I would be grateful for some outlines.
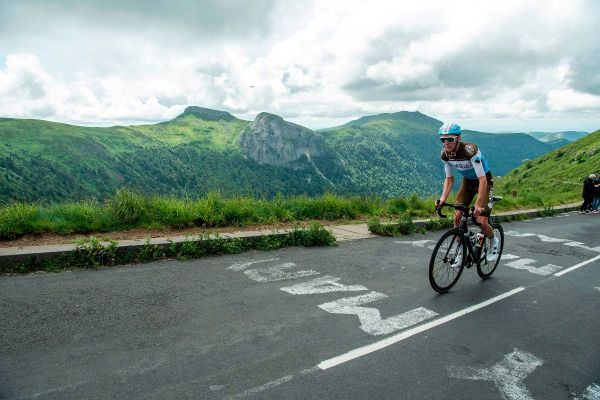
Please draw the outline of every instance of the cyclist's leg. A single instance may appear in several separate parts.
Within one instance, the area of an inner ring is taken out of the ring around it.
[[[483,211],[480,216],[476,218],[477,222],[481,225],[481,230],[488,238],[492,238],[494,234],[493,229],[489,223],[489,217],[490,217],[493,205],[493,180],[490,178],[488,178],[487,183],[487,190],[485,195],[487,200],[484,206]]]
[[[460,187],[456,197],[455,205],[457,206],[468,207],[473,199],[476,193],[468,183],[466,179],[463,179]],[[456,210],[454,216],[454,226],[457,227],[460,223],[463,214],[460,210]]]

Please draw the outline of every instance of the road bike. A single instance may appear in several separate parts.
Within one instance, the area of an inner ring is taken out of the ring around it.
[[[433,289],[440,293],[448,292],[457,282],[465,266],[470,269],[474,263],[479,276],[483,279],[489,278],[496,269],[500,261],[504,243],[504,234],[502,226],[494,222],[490,215],[489,222],[493,229],[495,237],[499,240],[497,257],[489,262],[486,256],[492,252],[491,241],[481,232],[474,234],[468,228],[469,217],[477,226],[473,212],[474,208],[469,208],[445,203],[441,203],[437,208],[438,215],[442,218],[447,218],[441,211],[443,207],[451,207],[462,212],[462,217],[458,226],[444,233],[435,246],[429,263],[429,280]],[[498,201],[503,198],[498,196],[492,198],[492,202]]]

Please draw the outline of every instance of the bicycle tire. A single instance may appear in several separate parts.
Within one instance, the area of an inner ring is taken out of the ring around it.
[[[453,228],[445,233],[438,241],[435,246],[430,259],[429,268],[429,279],[431,287],[438,293],[447,293],[456,283],[461,275],[467,260],[467,247],[466,238],[460,235],[458,228]],[[450,259],[447,258],[456,243],[459,243],[455,251],[462,251],[462,262],[459,267],[452,267],[451,263],[455,260],[457,253],[452,254]],[[446,270],[448,279],[442,282],[442,276]],[[441,268],[436,269],[436,261],[442,261]],[[450,241],[447,247],[441,248],[446,242],[448,238]],[[441,253],[441,258],[438,258],[438,253]],[[457,241],[455,238],[461,238]],[[452,277],[449,276],[452,272]]]
[[[493,264],[489,270],[486,266],[490,266],[485,258],[485,254],[477,263],[477,272],[481,279],[488,279],[494,272],[498,266],[502,255],[504,243],[504,234],[502,226],[500,224],[492,223],[491,225],[493,230],[495,234],[498,238],[500,242],[498,254],[497,258],[492,262]],[[489,250],[490,241],[486,238],[486,244]],[[487,254],[487,251],[484,253]]]

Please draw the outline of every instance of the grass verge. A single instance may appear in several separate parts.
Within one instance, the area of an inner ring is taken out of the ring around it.
[[[78,269],[94,269],[116,265],[142,263],[168,259],[188,260],[212,255],[235,254],[251,250],[270,250],[292,246],[331,246],[336,244],[335,237],[319,223],[314,223],[308,227],[298,226],[290,232],[259,236],[238,238],[223,238],[218,235],[201,234],[184,242],[176,243],[172,242],[163,245],[153,244],[148,239],[142,247],[131,249],[120,248],[115,240],[104,244],[94,237],[84,241],[79,241],[75,250],[55,256],[42,258],[30,258],[24,262],[0,264],[0,273],[26,273],[38,271],[55,272]]]

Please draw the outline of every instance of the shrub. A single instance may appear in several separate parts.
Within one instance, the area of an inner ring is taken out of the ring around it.
[[[33,231],[33,224],[38,212],[38,206],[33,204],[14,203],[10,205],[0,208],[0,239],[12,239],[18,236]]]
[[[144,198],[139,193],[127,188],[123,188],[116,191],[115,195],[108,203],[110,209],[118,221],[120,221],[126,225],[130,225],[139,222],[144,215],[146,203]]]
[[[397,236],[409,234],[415,232],[416,228],[412,220],[408,214],[403,214],[397,223],[381,224],[380,220],[376,217],[369,220],[368,223],[368,227],[371,232],[377,234],[384,236]]]

